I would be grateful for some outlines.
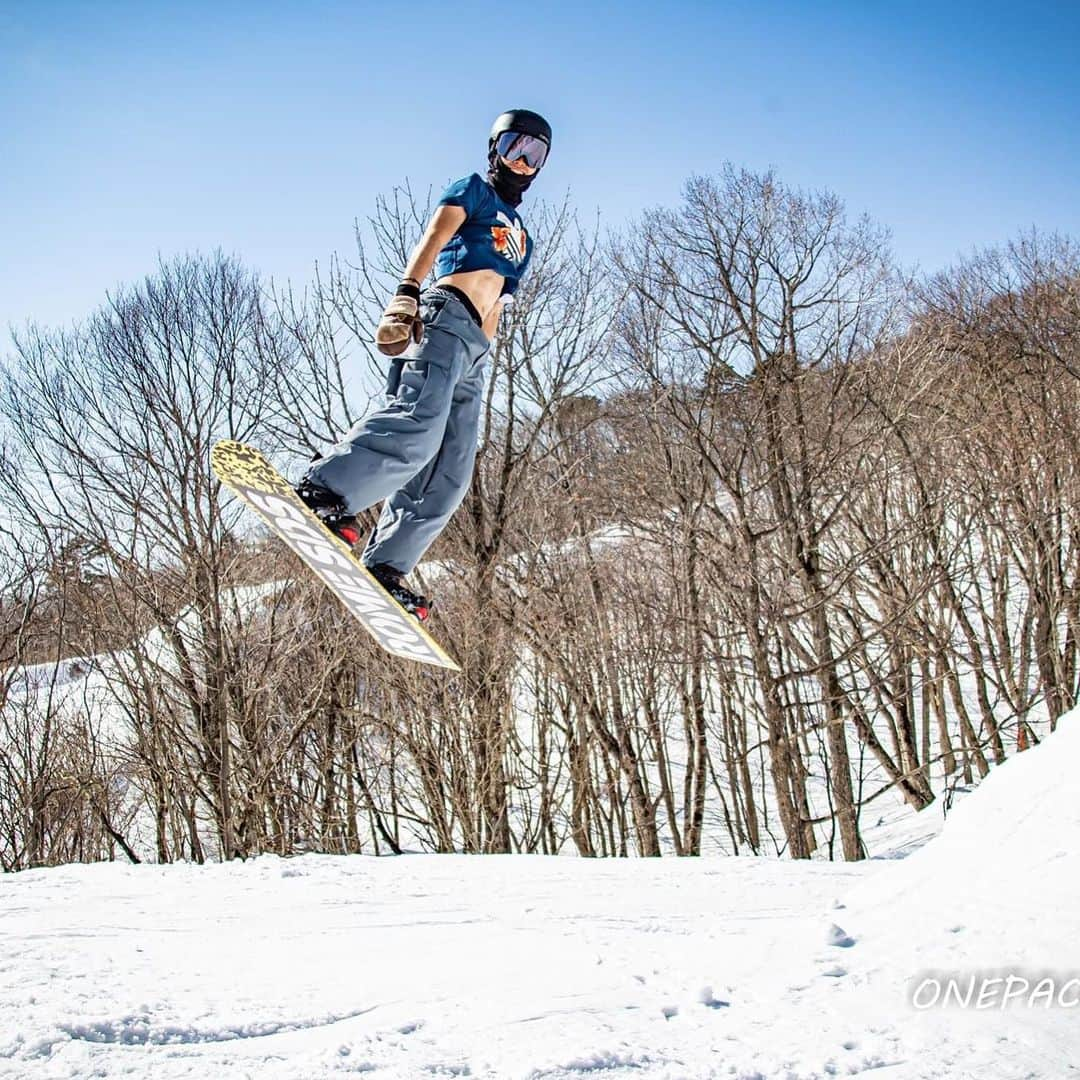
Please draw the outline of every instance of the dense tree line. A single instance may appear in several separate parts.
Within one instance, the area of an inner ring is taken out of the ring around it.
[[[209,448],[222,436],[254,441],[292,472],[366,408],[380,368],[370,340],[381,302],[423,224],[427,209],[407,190],[377,205],[352,263],[337,261],[301,295],[271,293],[235,258],[194,256],[166,264],[71,331],[31,327],[16,335],[1,386],[0,863],[5,869],[98,858],[210,859],[273,852],[523,851],[593,855],[729,852],[863,858],[863,822],[887,799],[919,811],[1044,735],[1077,700],[1080,617],[1080,250],[1063,238],[1029,235],[924,280],[908,280],[892,263],[884,233],[825,193],[796,193],[774,177],[731,170],[689,182],[680,206],[647,214],[621,237],[602,238],[564,205],[533,212],[538,258],[493,343],[478,465],[467,501],[431,554],[425,585],[439,597],[435,632],[463,666],[458,677],[390,659],[374,648],[293,557],[225,496],[208,468]]]

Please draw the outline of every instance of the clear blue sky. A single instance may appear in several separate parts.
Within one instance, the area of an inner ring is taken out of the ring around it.
[[[29,318],[60,324],[85,315],[115,285],[152,271],[158,256],[221,247],[267,275],[303,284],[331,252],[352,252],[352,221],[406,175],[424,189],[483,167],[488,124],[505,107],[520,105],[544,112],[556,129],[552,159],[534,189],[556,198],[569,189],[578,207],[618,226],[647,206],[675,203],[687,174],[717,170],[726,160],[758,170],[772,166],[791,185],[830,189],[892,230],[897,256],[928,271],[1034,225],[1080,236],[1080,3],[892,3],[877,2],[551,3],[359,2],[73,3],[0,0],[0,330]]]

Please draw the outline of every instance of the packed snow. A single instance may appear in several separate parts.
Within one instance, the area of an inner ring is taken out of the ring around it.
[[[722,1077],[796,1080],[873,1073],[874,1077],[994,1080],[1080,1076],[1080,907],[1080,806],[1074,782],[1080,766],[1080,713],[1073,713],[1045,743],[1006,762],[948,815],[943,833],[906,857],[853,864],[722,858],[600,861],[526,856],[268,857],[222,865],[92,865],[23,872],[0,879],[0,1077],[315,1078],[361,1074],[373,1077]],[[951,979],[959,995],[975,978],[979,986],[966,1007],[933,1000]]]

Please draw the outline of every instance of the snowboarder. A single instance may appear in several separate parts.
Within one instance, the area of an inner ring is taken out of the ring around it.
[[[404,581],[459,506],[470,484],[476,452],[486,353],[503,308],[515,292],[532,256],[533,243],[516,208],[546,160],[551,144],[551,127],[541,116],[527,109],[502,112],[490,130],[487,177],[475,173],[448,186],[405,268],[403,278],[377,326],[376,345],[392,359],[387,376],[387,405],[359,420],[325,456],[313,462],[295,491],[329,528],[353,546],[361,540],[355,514],[385,499],[378,523],[359,557],[392,598],[422,621],[429,615],[431,601],[409,589]],[[421,294],[420,284],[434,268],[436,283]]]

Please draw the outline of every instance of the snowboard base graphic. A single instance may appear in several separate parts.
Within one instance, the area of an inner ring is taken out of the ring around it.
[[[296,494],[291,485],[260,451],[234,440],[221,440],[211,450],[211,465],[218,478],[265,521],[339,599],[364,628],[391,654],[456,671],[461,670],[413,616],[398,605],[353,555],[347,544],[325,527]]]

